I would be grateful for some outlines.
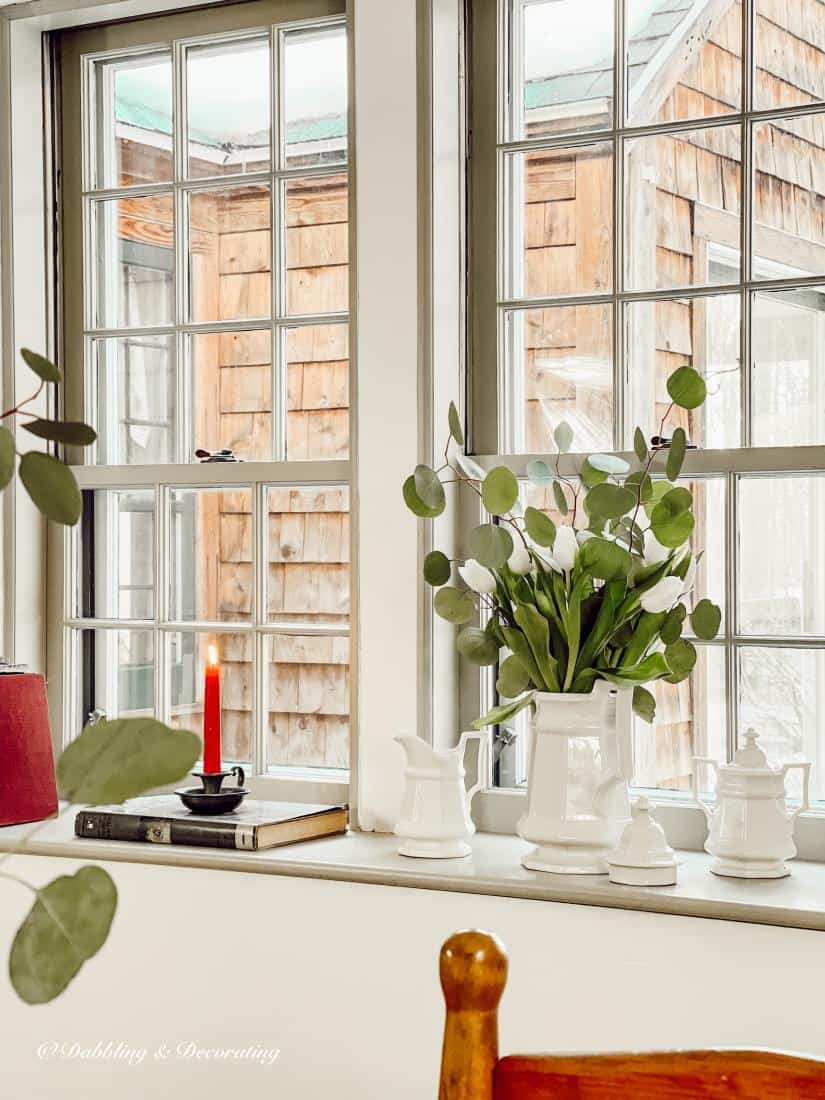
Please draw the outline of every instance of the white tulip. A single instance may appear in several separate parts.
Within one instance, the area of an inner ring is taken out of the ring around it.
[[[661,579],[641,596],[641,605],[643,610],[654,614],[670,610],[681,597],[683,589],[683,582],[679,577],[669,576]]]
[[[533,563],[527,548],[520,542],[514,546],[514,549],[508,561],[508,566],[512,573],[516,575],[524,575],[530,573],[533,569]]]
[[[558,563],[549,551],[545,548],[539,546],[531,542],[531,547],[536,555],[548,568],[557,573],[561,573],[562,571]]]
[[[496,590],[496,580],[492,572],[470,557],[463,566],[458,567],[459,574],[470,589],[479,594],[493,594]]]
[[[578,544],[575,530],[569,526],[561,526],[557,531],[556,537],[553,547],[553,557],[562,571],[569,571],[574,567],[578,551]]]
[[[671,550],[659,543],[652,531],[648,528],[644,533],[643,562],[645,566],[651,566],[661,564],[669,557]]]

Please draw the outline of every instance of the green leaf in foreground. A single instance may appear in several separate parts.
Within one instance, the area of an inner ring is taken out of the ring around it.
[[[497,466],[489,472],[482,483],[482,501],[485,508],[491,515],[498,516],[506,514],[513,506],[518,498],[519,489],[517,479],[510,469],[504,466]]]
[[[26,1004],[42,1004],[51,1001],[65,990],[85,962],[96,954],[106,941],[117,905],[117,888],[108,873],[98,866],[84,866],[72,875],[61,876],[37,891],[36,901],[13,939],[9,959],[9,972],[12,986]]]
[[[684,639],[680,639],[674,643],[666,647],[664,655],[671,673],[667,678],[669,682],[676,683],[686,678],[692,670],[697,660],[697,653],[695,647],[689,642]]]
[[[464,436],[460,417],[455,403],[451,401],[449,405],[448,414],[448,421],[450,433],[452,437],[459,446],[463,446],[464,442]]]
[[[459,653],[474,664],[481,666],[492,665],[498,660],[499,646],[495,640],[482,629],[475,627],[466,627],[459,635],[456,643]]]
[[[670,492],[651,510],[651,527],[654,535],[661,545],[671,549],[679,547],[689,538],[693,531],[695,524],[695,520],[691,511],[682,510],[681,499],[669,500]],[[675,505],[676,511],[670,505]]]
[[[513,541],[508,531],[504,530],[501,526],[493,524],[483,524],[473,529],[470,533],[468,541],[469,549],[469,556],[473,558],[488,569],[501,569],[507,562],[513,551]]]
[[[83,422],[65,421],[56,421],[37,418],[21,424],[26,431],[39,438],[72,446],[84,447],[94,443],[97,437],[96,431]]]
[[[681,427],[677,427],[673,434],[666,461],[666,473],[669,480],[674,481],[678,478],[684,462],[686,451],[686,435],[684,431]]]
[[[652,723],[655,717],[656,705],[656,700],[652,693],[647,689],[640,685],[636,685],[633,689],[633,695],[632,704],[634,712],[646,722]]]
[[[607,581],[629,574],[632,566],[632,558],[626,549],[614,541],[598,537],[588,538],[581,547],[579,555],[579,567],[594,578]]]
[[[690,616],[693,630],[697,637],[703,640],[713,640],[718,634],[721,623],[721,609],[709,599],[702,599],[697,604]]]
[[[705,381],[694,368],[687,366],[682,366],[671,374],[667,382],[667,391],[674,403],[680,407],[689,410],[697,408],[705,401],[707,394],[707,389]]]
[[[52,456],[41,452],[27,452],[21,459],[19,470],[21,480],[37,509],[53,522],[66,526],[73,526],[79,521],[82,507],[81,495],[72,470]]]
[[[194,733],[184,730],[174,730],[153,718],[132,718],[98,722],[85,728],[79,737],[64,750],[57,764],[57,776],[62,797],[77,803],[101,804],[118,803],[157,787],[167,785],[180,779],[190,771],[201,752],[201,739]]]
[[[472,725],[474,729],[481,729],[487,726],[507,721],[533,702],[535,692],[529,692],[520,698],[509,703],[494,707],[484,715],[474,721]]]
[[[641,428],[636,427],[634,434],[634,451],[639,462],[646,463],[648,456],[648,451],[645,438]]]
[[[553,480],[553,494],[556,507],[562,516],[567,516],[569,509],[567,498],[563,486],[559,480]]]
[[[611,476],[617,477],[625,475],[629,473],[630,467],[627,461],[617,456],[609,454],[598,453],[589,456],[588,461],[592,467]]]
[[[589,490],[584,499],[584,506],[589,516],[600,520],[619,519],[634,508],[637,504],[637,497],[635,493],[625,487],[606,482],[595,486]]]
[[[542,487],[549,487],[554,481],[555,475],[546,462],[540,459],[532,460],[527,464],[526,471],[528,478],[532,483]]]
[[[434,609],[440,617],[455,625],[461,625],[469,621],[475,614],[475,602],[470,594],[451,587],[440,588],[434,599]]]
[[[445,505],[445,495],[443,486],[436,472],[430,466],[420,464],[415,467],[414,476],[415,491],[418,497],[428,509],[436,510],[440,514]]]
[[[513,699],[520,695],[530,684],[530,675],[516,655],[510,655],[501,662],[496,685],[499,695],[508,699]]]
[[[556,526],[547,514],[529,505],[525,511],[524,521],[526,532],[535,543],[543,547],[552,547],[556,537]]]
[[[443,585],[449,581],[451,573],[451,562],[443,552],[435,550],[426,555],[423,565],[423,575],[427,583],[435,587]]]
[[[42,381],[50,383],[59,383],[62,379],[62,375],[58,367],[47,358],[24,347],[21,351],[21,355],[23,359],[29,367]]]
[[[0,425],[0,490],[6,487],[13,476],[15,464],[15,442],[12,433],[4,426]]]
[[[414,475],[410,475],[404,482],[402,491],[404,500],[410,511],[420,518],[430,519],[439,516],[444,509],[445,502],[441,503],[440,507],[430,507],[420,497],[416,488],[416,480]]]

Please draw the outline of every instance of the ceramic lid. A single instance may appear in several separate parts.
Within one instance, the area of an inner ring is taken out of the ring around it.
[[[625,828],[618,847],[607,856],[607,865],[646,868],[676,867],[676,861],[673,849],[669,847],[663,828],[656,822],[651,813],[652,806],[647,796],[640,796],[632,806],[632,821]]]
[[[749,728],[744,734],[744,744],[736,751],[732,763],[721,767],[719,771],[767,774],[777,775],[780,769],[769,764],[765,753],[758,743],[758,736],[754,728]]]

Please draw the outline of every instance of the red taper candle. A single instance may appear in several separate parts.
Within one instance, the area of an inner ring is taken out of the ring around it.
[[[210,774],[222,771],[221,748],[221,712],[220,689],[220,669],[216,647],[209,645],[208,660],[205,672],[203,738],[204,747],[203,768],[204,772]]]

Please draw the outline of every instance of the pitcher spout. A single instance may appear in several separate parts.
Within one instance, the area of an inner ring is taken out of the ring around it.
[[[408,734],[400,734],[393,739],[401,745],[405,752],[408,767],[423,769],[430,769],[443,768],[445,764],[445,757],[443,753],[438,753],[426,742],[416,735]]]

